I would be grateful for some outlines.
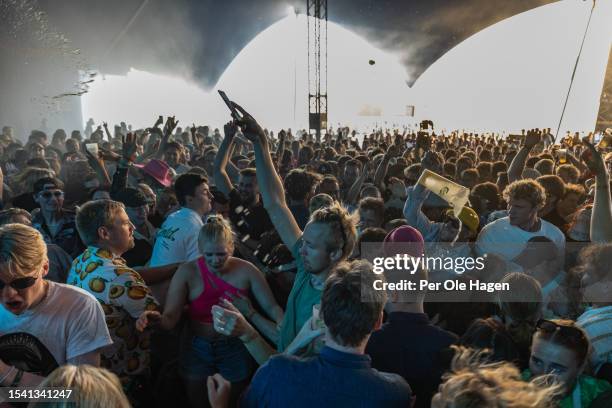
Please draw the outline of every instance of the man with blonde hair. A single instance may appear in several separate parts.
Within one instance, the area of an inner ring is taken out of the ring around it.
[[[147,375],[149,370],[149,333],[136,332],[135,321],[145,310],[158,310],[158,304],[140,274],[128,267],[120,256],[134,246],[134,226],[130,221],[123,204],[110,200],[95,200],[87,203],[77,210],[76,225],[82,240],[88,247],[73,263],[68,278],[68,283],[84,289],[92,294],[102,305],[114,345],[104,350],[102,354],[103,366],[109,369],[119,376],[128,390],[138,388],[134,386]]]
[[[100,350],[112,343],[106,324],[101,306],[93,297],[83,290],[44,279],[48,272],[49,267],[44,240],[39,232],[32,228],[21,224],[8,224],[0,227],[0,320],[0,339],[7,339],[12,334],[16,336],[11,342],[21,342],[24,350],[29,349],[29,355],[33,352],[30,348],[39,343],[52,355],[57,365],[70,364],[81,364],[100,365]],[[42,377],[27,373],[0,360],[0,386],[34,386],[40,383]],[[6,342],[0,341],[0,348]]]
[[[320,303],[324,284],[331,270],[340,262],[347,259],[353,250],[357,237],[354,217],[337,203],[314,212],[303,230],[299,226],[286,201],[283,183],[274,167],[267,139],[263,130],[256,120],[239,106],[235,105],[243,114],[243,118],[239,124],[242,128],[243,134],[253,143],[257,170],[256,174],[264,205],[272,222],[283,242],[292,252],[297,264],[298,270],[288,301],[283,321],[281,325],[278,346],[278,351],[283,351],[296,336],[303,325],[312,315],[313,306]]]

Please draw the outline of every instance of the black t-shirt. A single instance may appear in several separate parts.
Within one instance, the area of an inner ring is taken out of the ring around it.
[[[562,232],[566,230],[565,226],[566,226],[567,222],[564,218],[559,215],[556,209],[555,209],[541,218],[545,220],[559,228]]]
[[[261,200],[254,206],[248,207],[242,200],[238,191],[234,188],[229,192],[230,212],[230,219],[241,239],[247,235],[252,239],[259,240],[262,234],[274,228],[274,227],[265,209]]]
[[[143,266],[148,262],[151,257],[152,253],[152,247],[147,240],[134,238],[135,247],[131,249],[123,254],[122,257],[126,262],[129,267]]]

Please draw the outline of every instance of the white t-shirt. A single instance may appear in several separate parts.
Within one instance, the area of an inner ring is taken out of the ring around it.
[[[59,365],[65,365],[69,360],[109,345],[113,343],[108,330],[102,307],[96,299],[84,290],[71,286],[49,281],[49,288],[46,298],[34,308],[27,310],[19,315],[15,315],[7,310],[4,306],[0,306],[0,335],[21,332],[26,332],[38,338],[55,358]]]
[[[516,226],[511,225],[509,217],[504,217],[486,225],[479,234],[476,243],[476,253],[481,256],[487,253],[493,253],[501,256],[507,261],[512,261],[524,250],[529,239],[538,236],[543,236],[555,243],[559,251],[560,256],[563,256],[565,247],[565,236],[556,226],[542,219],[540,229],[534,232],[528,232]]]
[[[156,234],[156,239],[149,266],[154,267],[186,262],[196,259],[201,256],[198,246],[198,237],[201,228],[204,224],[201,216],[193,210],[184,207],[168,216]],[[155,297],[163,307],[165,300],[170,281],[170,280],[149,286]]]

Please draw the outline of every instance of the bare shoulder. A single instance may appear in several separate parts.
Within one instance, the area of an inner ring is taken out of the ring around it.
[[[250,262],[240,258],[232,257],[231,260],[233,268],[237,271],[246,275],[252,276],[254,274],[258,274],[258,275],[262,273],[255,265]]]
[[[198,269],[197,261],[193,261],[185,262],[178,267],[175,276],[179,279],[184,281],[188,281],[199,272],[199,267]]]

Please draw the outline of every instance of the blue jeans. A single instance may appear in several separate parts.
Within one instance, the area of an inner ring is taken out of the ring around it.
[[[224,378],[231,382],[237,382],[248,379],[254,371],[255,365],[253,360],[248,351],[243,344],[238,338],[229,337],[213,340],[212,341],[198,336],[190,335],[183,335],[180,351],[179,361],[180,372],[183,377],[192,380],[205,380],[207,377],[219,372]]]

